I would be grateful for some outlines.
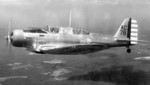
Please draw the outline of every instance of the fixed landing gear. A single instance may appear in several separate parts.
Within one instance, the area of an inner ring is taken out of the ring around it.
[[[127,46],[127,53],[131,53],[131,50],[129,46]]]
[[[127,50],[127,53],[131,53],[131,49],[129,47]]]

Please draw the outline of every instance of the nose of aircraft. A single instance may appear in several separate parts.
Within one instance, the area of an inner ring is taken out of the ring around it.
[[[10,32],[7,36],[3,37],[7,40],[7,44],[12,42],[12,40],[13,32]]]
[[[26,39],[25,39],[23,30],[14,30],[14,31],[9,33],[8,36],[7,36],[4,38],[8,41],[6,42],[9,43],[16,47],[24,47],[26,43]]]

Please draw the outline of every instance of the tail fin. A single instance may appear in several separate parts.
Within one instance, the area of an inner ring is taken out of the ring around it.
[[[129,45],[132,45],[137,44],[138,40],[138,26],[137,21],[131,18],[126,18],[123,22],[114,36],[115,39],[120,40],[129,41]]]

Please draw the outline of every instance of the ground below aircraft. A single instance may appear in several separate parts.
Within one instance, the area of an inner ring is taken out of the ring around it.
[[[11,32],[10,33],[11,27],[9,27],[9,31],[7,36],[5,37],[7,41],[11,44],[16,47],[21,47],[26,48],[26,50],[36,53],[43,54],[68,54],[66,55],[72,54],[70,55],[77,54],[85,54],[93,52],[95,52],[107,49],[114,47],[125,47],[127,48],[127,52],[130,53],[131,51],[130,46],[135,45],[138,43],[138,26],[137,21],[131,18],[126,18],[122,23],[119,28],[115,35],[104,35],[96,33],[92,33],[85,31],[81,29],[75,29],[69,26],[70,27],[55,27],[47,26],[43,28],[37,28],[31,27],[31,29],[27,30],[25,30],[17,29]]]

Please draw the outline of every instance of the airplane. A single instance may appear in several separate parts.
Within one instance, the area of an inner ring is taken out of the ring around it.
[[[75,29],[69,26],[70,27],[62,27],[46,26],[42,28],[34,27],[30,27],[30,29],[17,29],[11,32],[10,33],[11,27],[10,25],[9,28],[8,34],[5,38],[10,45],[10,46],[13,45],[14,47],[18,47],[27,48],[25,49],[34,53],[41,54],[56,54],[71,55],[86,54],[94,52],[96,52],[104,50],[115,47],[126,47],[127,49],[127,53],[131,53],[131,51],[130,47],[137,44],[140,40],[138,40],[138,25],[136,20],[131,18],[126,18],[122,23],[115,34],[116,35],[106,35],[95,33],[91,33],[81,29]]]

